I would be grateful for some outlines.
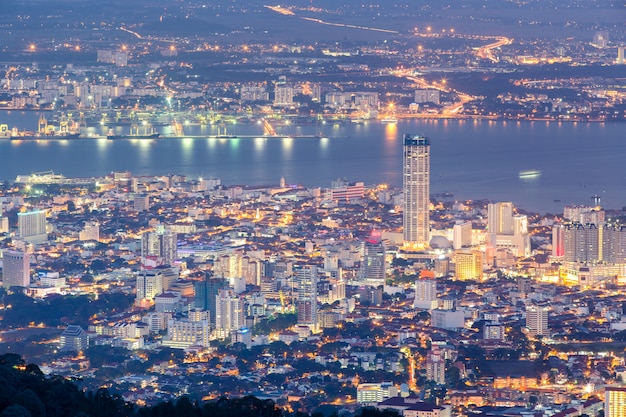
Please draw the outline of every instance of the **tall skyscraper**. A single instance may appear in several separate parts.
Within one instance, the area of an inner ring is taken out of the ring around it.
[[[368,239],[365,240],[364,245],[364,254],[361,269],[361,275],[364,280],[372,282],[372,284],[376,286],[385,284],[386,265],[385,260],[385,248],[380,231],[372,231]]]
[[[511,252],[516,256],[530,256],[530,238],[527,225],[528,221],[526,215],[514,215],[513,202],[497,202],[488,204],[488,246],[490,249],[503,248]],[[491,255],[488,260],[491,261]]]
[[[28,287],[30,283],[30,254],[22,251],[13,251],[5,250],[3,253],[3,288],[8,289],[11,287]]]
[[[212,327],[215,327],[216,323],[216,298],[220,289],[228,288],[228,280],[220,278],[207,278],[203,281],[194,283],[195,301],[195,307],[209,312],[209,320]]]
[[[36,244],[45,242],[47,240],[46,221],[46,210],[38,210],[36,211],[18,213],[18,237],[28,242]]]
[[[405,246],[412,248],[425,247],[429,242],[429,215],[430,193],[430,143],[428,138],[411,134],[405,134],[403,143],[404,153],[403,180],[404,202],[403,222],[404,228],[404,238]]]
[[[493,234],[509,235],[513,234],[513,203],[511,202],[488,203],[488,233]]]
[[[317,325],[317,283],[318,279],[317,275],[316,266],[307,265],[296,272],[297,292],[297,320],[298,324],[307,325],[315,328]]]
[[[596,262],[601,260],[601,248],[600,229],[593,224],[584,225],[579,223],[573,223],[565,226],[564,233],[564,260],[568,262]]]
[[[554,224],[552,231],[552,256],[558,258],[563,257],[565,253],[564,238],[564,232],[565,228],[564,228],[563,224]]]

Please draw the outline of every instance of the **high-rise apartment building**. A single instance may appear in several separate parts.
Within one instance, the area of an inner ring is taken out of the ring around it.
[[[143,306],[148,306],[152,304],[155,297],[163,292],[163,274],[158,270],[141,270],[138,274],[136,282],[136,305]]]
[[[580,263],[595,262],[601,260],[600,236],[600,229],[594,224],[588,224],[584,225],[579,223],[573,223],[565,226],[564,231],[564,260],[567,262],[582,262]]]
[[[513,202],[497,202],[488,204],[488,230],[489,234],[506,235],[513,235]]]
[[[602,259],[604,262],[618,264],[626,264],[626,226],[612,225],[605,225],[602,230]]]
[[[626,387],[605,387],[605,404],[604,413],[605,417],[626,417]]]
[[[47,240],[46,219],[46,210],[37,210],[35,211],[18,213],[18,237],[28,242],[36,244],[45,242]]]
[[[414,307],[422,309],[430,309],[437,308],[437,285],[435,280],[417,280],[415,283],[415,292]]]
[[[461,221],[456,223],[453,227],[453,249],[457,250],[462,248],[471,246],[472,242],[472,221]]]
[[[384,285],[385,281],[386,267],[385,255],[386,255],[384,242],[382,240],[382,234],[378,231],[372,231],[368,239],[365,240],[364,245],[364,254],[361,266],[361,273],[363,280],[370,282],[375,286]]]
[[[558,258],[563,257],[565,253],[565,245],[564,241],[565,231],[563,224],[555,224],[552,229],[552,256]]]
[[[526,327],[530,336],[549,336],[548,321],[548,316],[549,308],[544,306],[531,305],[526,308]]]
[[[430,143],[428,138],[411,134],[405,134],[403,143],[404,153],[403,180],[404,202],[403,222],[405,246],[411,248],[426,247],[429,242],[429,226],[430,218],[429,214],[430,196]]]
[[[136,211],[141,212],[149,210],[150,206],[149,200],[149,196],[145,194],[138,194],[134,196],[133,201],[133,209]]]
[[[492,249],[504,249],[516,256],[530,256],[530,238],[527,225],[528,221],[526,215],[514,215],[514,208],[512,202],[497,202],[488,204],[488,246]]]
[[[318,312],[317,303],[317,282],[318,280],[316,266],[307,265],[296,272],[297,294],[297,300],[296,304],[297,310],[297,320],[298,324],[305,325],[315,328],[318,321],[317,316]]]
[[[143,233],[141,244],[142,260],[145,264],[147,258],[152,257],[158,258],[157,265],[171,265],[177,258],[177,234],[164,226],[165,225],[158,225],[155,231]]]
[[[426,379],[431,380],[438,384],[445,384],[445,361],[441,354],[440,350],[435,348],[427,353],[426,364]]]
[[[30,283],[30,254],[25,252],[5,250],[3,253],[3,286],[6,290],[12,287],[28,287]]]
[[[223,333],[224,336],[228,336],[231,331],[237,330],[245,327],[246,319],[244,299],[233,291],[227,288],[223,288],[218,291],[216,298],[215,328]]]

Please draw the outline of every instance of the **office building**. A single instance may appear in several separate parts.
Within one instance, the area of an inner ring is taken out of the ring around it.
[[[70,325],[63,331],[60,337],[60,351],[66,351],[81,352],[89,346],[89,337],[87,332],[81,327],[77,325]]]
[[[216,298],[220,289],[228,288],[228,282],[226,279],[216,278],[207,278],[200,282],[194,282],[195,303],[195,307],[209,312],[209,321],[212,327],[215,327],[216,321]]]
[[[429,244],[429,224],[430,218],[429,214],[430,196],[430,144],[429,139],[418,135],[405,134],[403,145],[404,152],[403,167],[404,210],[403,215],[404,237],[405,246],[411,249],[425,247]]]
[[[357,386],[357,404],[362,405],[374,405],[387,399],[398,396],[398,389],[390,382],[384,382],[380,383],[362,383]]]
[[[605,398],[604,417],[626,417],[626,387],[605,387]]]
[[[12,287],[28,287],[30,283],[30,254],[26,252],[5,250],[3,252],[3,286],[6,290]]]
[[[455,256],[455,275],[457,280],[476,280],[481,281],[483,278],[483,253],[479,251],[467,250],[455,251],[454,258]]]
[[[315,266],[307,265],[296,272],[297,298],[296,304],[297,312],[297,324],[304,325],[314,328],[316,328],[318,321],[317,316],[318,312],[317,301],[317,284],[318,278]]]
[[[206,315],[196,314],[192,311],[187,319],[169,319],[167,326],[167,335],[163,340],[163,345],[174,348],[187,348],[193,346],[209,347],[210,343],[210,326]]]
[[[549,311],[548,307],[533,305],[529,305],[526,310],[526,327],[529,335],[533,337],[540,336],[549,336],[548,321],[548,315]]]
[[[364,245],[364,254],[361,266],[361,275],[363,280],[375,286],[384,285],[385,283],[386,269],[386,259],[385,245],[382,239],[382,235],[380,231],[372,231],[368,239],[365,240]]]
[[[625,48],[623,45],[619,45],[621,46],[618,46],[617,60],[616,63],[619,64],[623,64],[626,62],[625,59]]]
[[[365,192],[365,187],[363,182],[349,182],[342,180],[337,180],[331,182],[331,188],[325,190],[324,195],[324,199],[329,200],[347,202],[364,198]]]
[[[18,213],[18,237],[30,243],[37,244],[47,241],[46,218],[46,210],[39,210],[35,211]]]

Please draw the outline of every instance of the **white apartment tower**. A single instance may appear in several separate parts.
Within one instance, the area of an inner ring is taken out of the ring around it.
[[[215,318],[216,328],[226,334],[230,334],[231,331],[240,329],[245,327],[246,320],[244,300],[233,291],[224,287],[223,289],[219,289],[216,298],[216,307]]]
[[[317,302],[317,280],[318,282],[317,272],[315,266],[307,265],[296,272],[297,294],[297,320],[298,324],[307,325],[316,328],[318,320],[317,317],[318,313]]]
[[[404,153],[403,180],[404,202],[403,222],[405,246],[412,248],[425,247],[429,244],[429,215],[430,193],[430,143],[428,138],[411,134],[405,134],[403,143]]]
[[[549,310],[548,307],[543,306],[529,305],[526,310],[526,326],[529,335],[534,337],[539,336],[549,336],[548,321],[548,314]]]
[[[18,237],[30,243],[36,244],[45,242],[47,240],[46,221],[46,210],[38,210],[36,211],[18,213]]]
[[[3,253],[3,288],[8,289],[11,287],[28,287],[30,283],[30,254],[22,251],[13,251],[5,250]]]
[[[422,309],[432,309],[437,307],[437,284],[435,280],[417,280],[415,283],[415,292],[414,307]]]

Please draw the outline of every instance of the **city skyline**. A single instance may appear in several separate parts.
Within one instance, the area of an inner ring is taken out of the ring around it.
[[[0,10],[0,301],[0,415],[106,417],[110,416],[417,417],[615,417],[623,415],[626,384],[626,167],[624,162],[626,3],[609,0],[546,0],[356,1],[302,0],[276,4],[251,0],[185,1],[8,0]]]

